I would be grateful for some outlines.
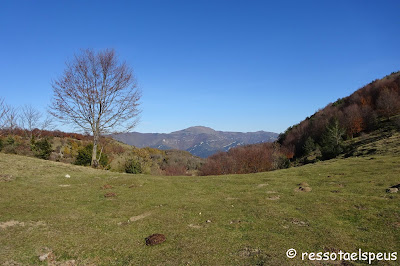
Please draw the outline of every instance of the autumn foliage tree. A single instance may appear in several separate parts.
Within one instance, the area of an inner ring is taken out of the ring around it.
[[[100,136],[105,133],[126,131],[131,129],[138,123],[139,105],[141,94],[137,87],[136,81],[133,75],[132,69],[124,62],[120,62],[114,50],[107,49],[96,53],[92,49],[87,49],[74,56],[73,60],[66,63],[66,68],[63,74],[57,79],[52,82],[53,92],[54,93],[51,106],[51,114],[62,121],[69,123],[79,128],[85,132],[90,132],[93,137],[93,144],[91,165],[94,167],[98,166],[101,154],[97,152]]]
[[[365,128],[363,116],[362,115],[360,106],[354,103],[343,109],[343,120],[342,124],[344,125],[347,130],[347,135],[353,138],[353,136],[359,133]]]
[[[399,93],[398,95],[394,89],[390,90],[386,87],[385,87],[380,94],[378,99],[377,100],[377,104],[378,112],[384,116],[388,119],[390,119],[390,116],[397,114],[400,110],[400,98]]]

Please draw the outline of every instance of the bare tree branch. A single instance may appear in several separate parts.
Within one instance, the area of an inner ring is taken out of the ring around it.
[[[5,117],[7,116],[8,110],[8,106],[5,104],[4,99],[0,98],[0,129],[3,129],[5,125]]]
[[[132,129],[138,122],[138,117],[140,113],[139,107],[141,95],[139,91],[131,68],[124,62],[119,62],[114,50],[106,50],[95,53],[92,49],[87,49],[76,55],[72,61],[66,63],[66,68],[63,75],[51,83],[52,85],[54,94],[50,114],[64,122],[71,124],[78,127],[83,131],[88,131],[93,133],[93,146],[92,165],[96,167],[97,161],[96,154],[98,141],[100,136],[105,133],[125,131]]]
[[[3,126],[4,130],[9,134],[14,134],[15,131],[18,127],[18,120],[19,116],[18,109],[12,106],[8,105],[5,106],[6,111],[4,115],[4,119]]]
[[[42,113],[30,105],[25,105],[22,109],[22,111],[20,115],[21,127],[31,139],[34,137],[36,138],[41,136],[43,130],[50,130],[54,129],[53,124],[53,118],[47,115],[43,120],[43,116]]]

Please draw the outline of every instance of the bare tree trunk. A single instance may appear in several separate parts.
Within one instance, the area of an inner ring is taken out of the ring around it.
[[[95,132],[93,138],[94,136],[93,141],[93,145],[92,158],[91,165],[93,168],[97,168],[99,164],[97,158],[97,149],[99,138],[98,134],[96,133],[98,132]]]

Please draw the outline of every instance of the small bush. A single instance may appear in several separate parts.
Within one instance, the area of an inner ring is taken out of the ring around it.
[[[44,138],[38,141],[32,141],[32,145],[31,149],[34,153],[34,155],[35,157],[43,159],[48,160],[52,151],[52,145],[48,138]]]
[[[282,155],[278,157],[277,161],[277,165],[278,169],[286,169],[290,167],[290,161],[286,156]]]
[[[78,149],[78,153],[76,157],[75,164],[76,165],[80,165],[87,166],[91,165],[92,154],[93,146],[94,145],[90,144],[80,149]]]
[[[125,163],[125,172],[127,173],[134,174],[138,174],[142,173],[142,169],[141,164],[139,161],[132,159],[127,159]]]
[[[11,154],[17,154],[17,148],[19,145],[19,143],[15,140],[13,136],[8,136],[5,140],[3,144],[3,148],[2,149],[4,153]]]
[[[16,143],[15,139],[11,136],[8,136],[5,142],[6,142],[6,145],[15,145]]]
[[[7,154],[17,154],[16,147],[15,145],[7,145],[3,148],[3,152]]]
[[[164,174],[168,176],[178,176],[187,175],[187,170],[185,166],[181,165],[168,165],[164,170]]]
[[[88,166],[91,165],[92,156],[93,148],[93,144],[91,143],[82,148],[78,149],[78,153],[76,157],[75,164],[78,165]],[[108,163],[108,155],[103,152],[99,161],[99,164],[103,167],[107,167]],[[97,153],[97,157],[99,157],[101,152],[98,148]]]

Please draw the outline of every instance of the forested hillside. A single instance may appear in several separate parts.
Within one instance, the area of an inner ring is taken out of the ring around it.
[[[373,132],[377,135],[387,137],[400,129],[400,76],[400,72],[395,72],[385,77],[372,82],[356,91],[351,95],[331,103],[296,125],[292,126],[280,135],[276,143],[270,144],[253,145],[232,149],[225,153],[219,153],[208,158],[201,170],[202,175],[241,173],[251,173],[278,169],[301,164],[334,158],[339,155],[345,153],[350,157],[355,147],[354,138],[369,134]],[[365,138],[372,141],[375,139]],[[361,143],[361,141],[356,141],[355,143]]]
[[[380,80],[376,80],[354,92],[353,94],[347,97],[339,99],[335,102],[329,104],[325,107],[296,125],[289,128],[279,138],[278,142],[286,147],[292,147],[294,152],[294,157],[298,158],[318,149],[320,150],[322,158],[327,159],[332,158],[343,152],[342,141],[345,139],[351,139],[363,133],[368,133],[377,129],[382,126],[382,121],[387,121],[392,119],[394,126],[399,125],[400,122],[397,116],[400,112],[400,71],[389,75]]]

